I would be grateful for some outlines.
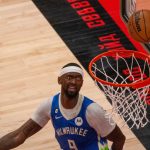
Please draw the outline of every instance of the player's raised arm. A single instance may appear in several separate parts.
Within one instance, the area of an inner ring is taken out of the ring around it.
[[[26,139],[39,131],[42,127],[40,126],[35,122],[31,119],[28,120],[28,121],[24,123],[21,127],[14,131],[10,133],[9,133],[1,138],[0,139],[0,150],[9,150],[18,146],[22,144]]]

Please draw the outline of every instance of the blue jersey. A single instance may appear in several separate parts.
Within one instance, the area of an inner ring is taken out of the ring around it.
[[[52,123],[55,129],[55,136],[57,140],[60,145],[61,149],[66,150],[109,150],[107,144],[107,140],[98,136],[95,130],[89,126],[89,125],[86,118],[86,110],[89,104],[93,103],[94,102],[86,97],[85,96],[79,113],[75,118],[68,120],[67,121],[61,112],[59,106],[59,95],[61,94],[58,94],[53,97],[53,98],[51,110],[51,114]]]

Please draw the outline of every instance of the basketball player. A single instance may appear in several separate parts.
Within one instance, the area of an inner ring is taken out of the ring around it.
[[[79,93],[81,87],[83,83],[83,71],[79,65],[75,63],[70,63],[61,68],[60,74],[58,78],[58,82],[61,86],[61,92],[53,96],[48,100],[41,103],[41,104],[33,114],[31,118],[18,129],[6,135],[0,139],[0,150],[9,150],[14,148],[18,146],[23,143],[29,137],[36,133],[45,126],[48,121],[51,120],[54,127],[55,131],[56,138],[62,150],[109,150],[107,143],[107,140],[113,141],[112,142],[111,150],[122,150],[125,141],[125,137],[119,128],[116,124],[110,124],[110,121],[105,116],[105,111],[97,104],[88,98],[80,94]]]

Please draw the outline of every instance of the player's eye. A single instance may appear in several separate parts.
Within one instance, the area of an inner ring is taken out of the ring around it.
[[[81,81],[82,80],[82,76],[76,76],[69,75],[65,76],[65,79],[69,81],[75,79],[77,81]]]
[[[74,79],[73,78],[73,76],[67,75],[65,78],[65,79],[70,80]]]
[[[82,76],[76,76],[76,80],[79,81],[83,80],[82,79]]]

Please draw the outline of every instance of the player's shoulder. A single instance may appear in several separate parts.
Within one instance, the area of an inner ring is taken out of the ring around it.
[[[93,101],[93,102],[89,104],[87,108],[87,112],[91,112],[97,114],[98,113],[102,113],[103,112],[104,114],[105,111],[102,106],[101,106],[97,103]]]
[[[87,102],[92,103],[96,103],[98,105],[95,100],[91,98],[81,94],[81,95],[83,98],[82,99]]]
[[[90,98],[86,96],[82,95],[81,95],[84,102],[89,103],[95,103],[93,102],[95,101]]]
[[[38,109],[42,110],[46,110],[50,108],[52,104],[52,97],[50,97],[42,101],[39,105]]]
[[[99,109],[99,110],[102,109],[100,105],[98,104],[93,100],[92,99],[85,96],[83,96],[83,105],[87,107],[87,111],[92,111],[96,109],[96,110]]]
[[[56,95],[53,95],[48,98],[44,100],[40,103],[39,107],[45,109],[51,109],[51,108],[54,98]]]
[[[60,91],[59,93],[57,93],[51,96],[50,99],[51,102],[55,102],[59,100],[60,95]]]

